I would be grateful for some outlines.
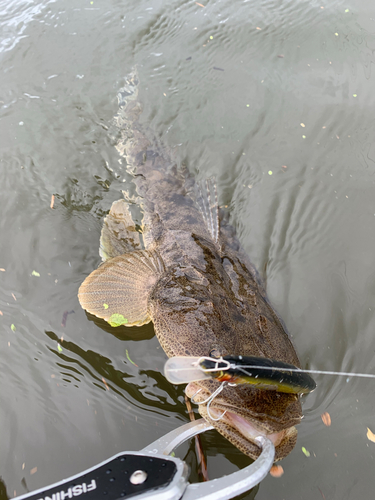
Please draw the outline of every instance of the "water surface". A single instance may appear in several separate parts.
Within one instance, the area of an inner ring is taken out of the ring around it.
[[[375,111],[374,84],[375,10],[371,0],[344,1],[326,0],[203,1],[204,8],[193,1],[131,0],[90,1],[0,0],[0,174],[0,325],[1,393],[0,474],[11,498],[83,470],[123,450],[136,450],[188,420],[181,389],[167,383],[161,373],[165,358],[151,327],[112,329],[87,317],[78,304],[77,287],[99,263],[98,246],[102,219],[127,183],[117,173],[118,157],[107,127],[116,110],[116,92],[135,63],[141,79],[142,120],[198,179],[216,175],[220,204],[227,205],[241,242],[266,280],[269,295],[292,335],[303,366],[316,369],[375,372]],[[318,376],[318,390],[303,400],[304,417],[295,450],[283,461],[284,475],[278,479],[267,476],[258,489],[244,496],[249,499],[345,499],[372,498],[375,444],[366,439],[367,426],[375,432],[374,381]],[[214,432],[203,437],[211,478],[248,464],[247,458]],[[197,477],[193,446],[186,445],[180,453],[192,467],[192,478]],[[326,427],[321,419],[322,412],[330,413],[333,425]],[[301,453],[304,446],[311,456]]]

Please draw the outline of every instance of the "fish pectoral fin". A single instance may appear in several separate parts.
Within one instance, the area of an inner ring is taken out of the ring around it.
[[[113,202],[110,212],[104,220],[100,241],[100,246],[99,253],[103,261],[105,261],[132,251],[141,250],[142,248],[139,233],[136,231],[134,222],[128,208],[128,203],[122,199]]]
[[[149,293],[164,271],[164,265],[162,259],[155,251],[140,250],[112,258],[103,264],[86,278],[79,289],[78,295],[79,301],[83,309],[92,314],[107,321],[111,326],[140,326],[151,321],[148,311],[148,301]]]
[[[211,236],[215,243],[218,243],[219,237],[219,210],[217,198],[217,192],[216,183],[213,177],[199,183],[197,187],[196,200],[206,226]]]

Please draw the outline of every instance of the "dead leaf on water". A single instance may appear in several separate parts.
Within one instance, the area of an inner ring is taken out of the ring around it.
[[[367,437],[370,441],[375,442],[375,435],[368,427],[367,429]]]
[[[327,427],[331,425],[331,418],[329,413],[328,412],[324,412],[321,416],[321,418],[323,422]]]
[[[279,465],[275,465],[271,467],[270,471],[270,475],[273,477],[277,478],[281,477],[284,473],[283,467]]]

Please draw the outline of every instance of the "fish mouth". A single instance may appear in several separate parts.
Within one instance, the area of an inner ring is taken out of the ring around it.
[[[209,406],[205,403],[199,404],[198,409],[202,417],[215,427],[215,429],[245,454],[255,460],[257,459],[261,452],[259,445],[255,439],[259,436],[263,436],[271,440],[275,447],[275,462],[284,458],[291,452],[295,445],[297,440],[297,430],[293,424],[298,423],[301,417],[298,417],[284,426],[276,425],[272,422],[266,421],[253,415],[242,415],[233,407],[221,400],[216,403],[212,400]],[[186,393],[188,397],[194,396],[201,387],[195,383],[190,383],[186,388]],[[206,389],[203,389],[200,401],[204,401],[210,395]]]
[[[214,408],[210,409],[210,413],[214,419],[222,417],[225,423],[236,429],[242,435],[253,443],[255,443],[255,438],[261,435],[268,438],[274,443],[275,447],[279,445],[282,441],[287,433],[287,429],[283,429],[282,431],[269,433],[263,429],[261,429],[252,422],[230,411],[228,411],[223,415],[222,411]]]

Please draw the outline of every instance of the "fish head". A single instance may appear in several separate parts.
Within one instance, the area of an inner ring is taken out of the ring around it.
[[[285,458],[294,448],[297,438],[297,431],[295,425],[299,423],[302,417],[301,406],[298,395],[294,394],[281,393],[273,390],[266,390],[255,388],[249,385],[239,385],[235,386],[223,385],[221,391],[216,396],[212,397],[219,388],[221,384],[213,379],[188,383],[186,393],[198,406],[200,415],[214,426],[218,431],[241,451],[255,460],[259,455],[261,451],[255,439],[261,435],[272,441],[275,447],[275,462]]]
[[[172,275],[164,275],[155,286],[149,298],[149,311],[153,320],[156,334],[163,348],[169,357],[178,356],[197,356],[256,355],[287,362],[298,366],[299,362],[291,343],[281,326],[272,323],[272,317],[268,315],[270,337],[256,335],[258,324],[252,320],[253,314],[240,311],[226,289],[210,279],[210,287],[192,280],[186,273],[182,276]],[[220,392],[213,396],[220,386],[220,382],[214,379],[206,379],[188,383],[186,390],[187,396],[197,403],[201,415],[225,437],[244,453],[255,460],[261,452],[255,438],[262,435],[273,441],[276,451],[275,461],[285,457],[292,451],[297,439],[297,431],[295,427],[303,417],[298,394],[280,392],[256,387],[251,384],[241,384],[234,386],[226,383]],[[262,345],[262,352],[255,350],[258,344]]]

